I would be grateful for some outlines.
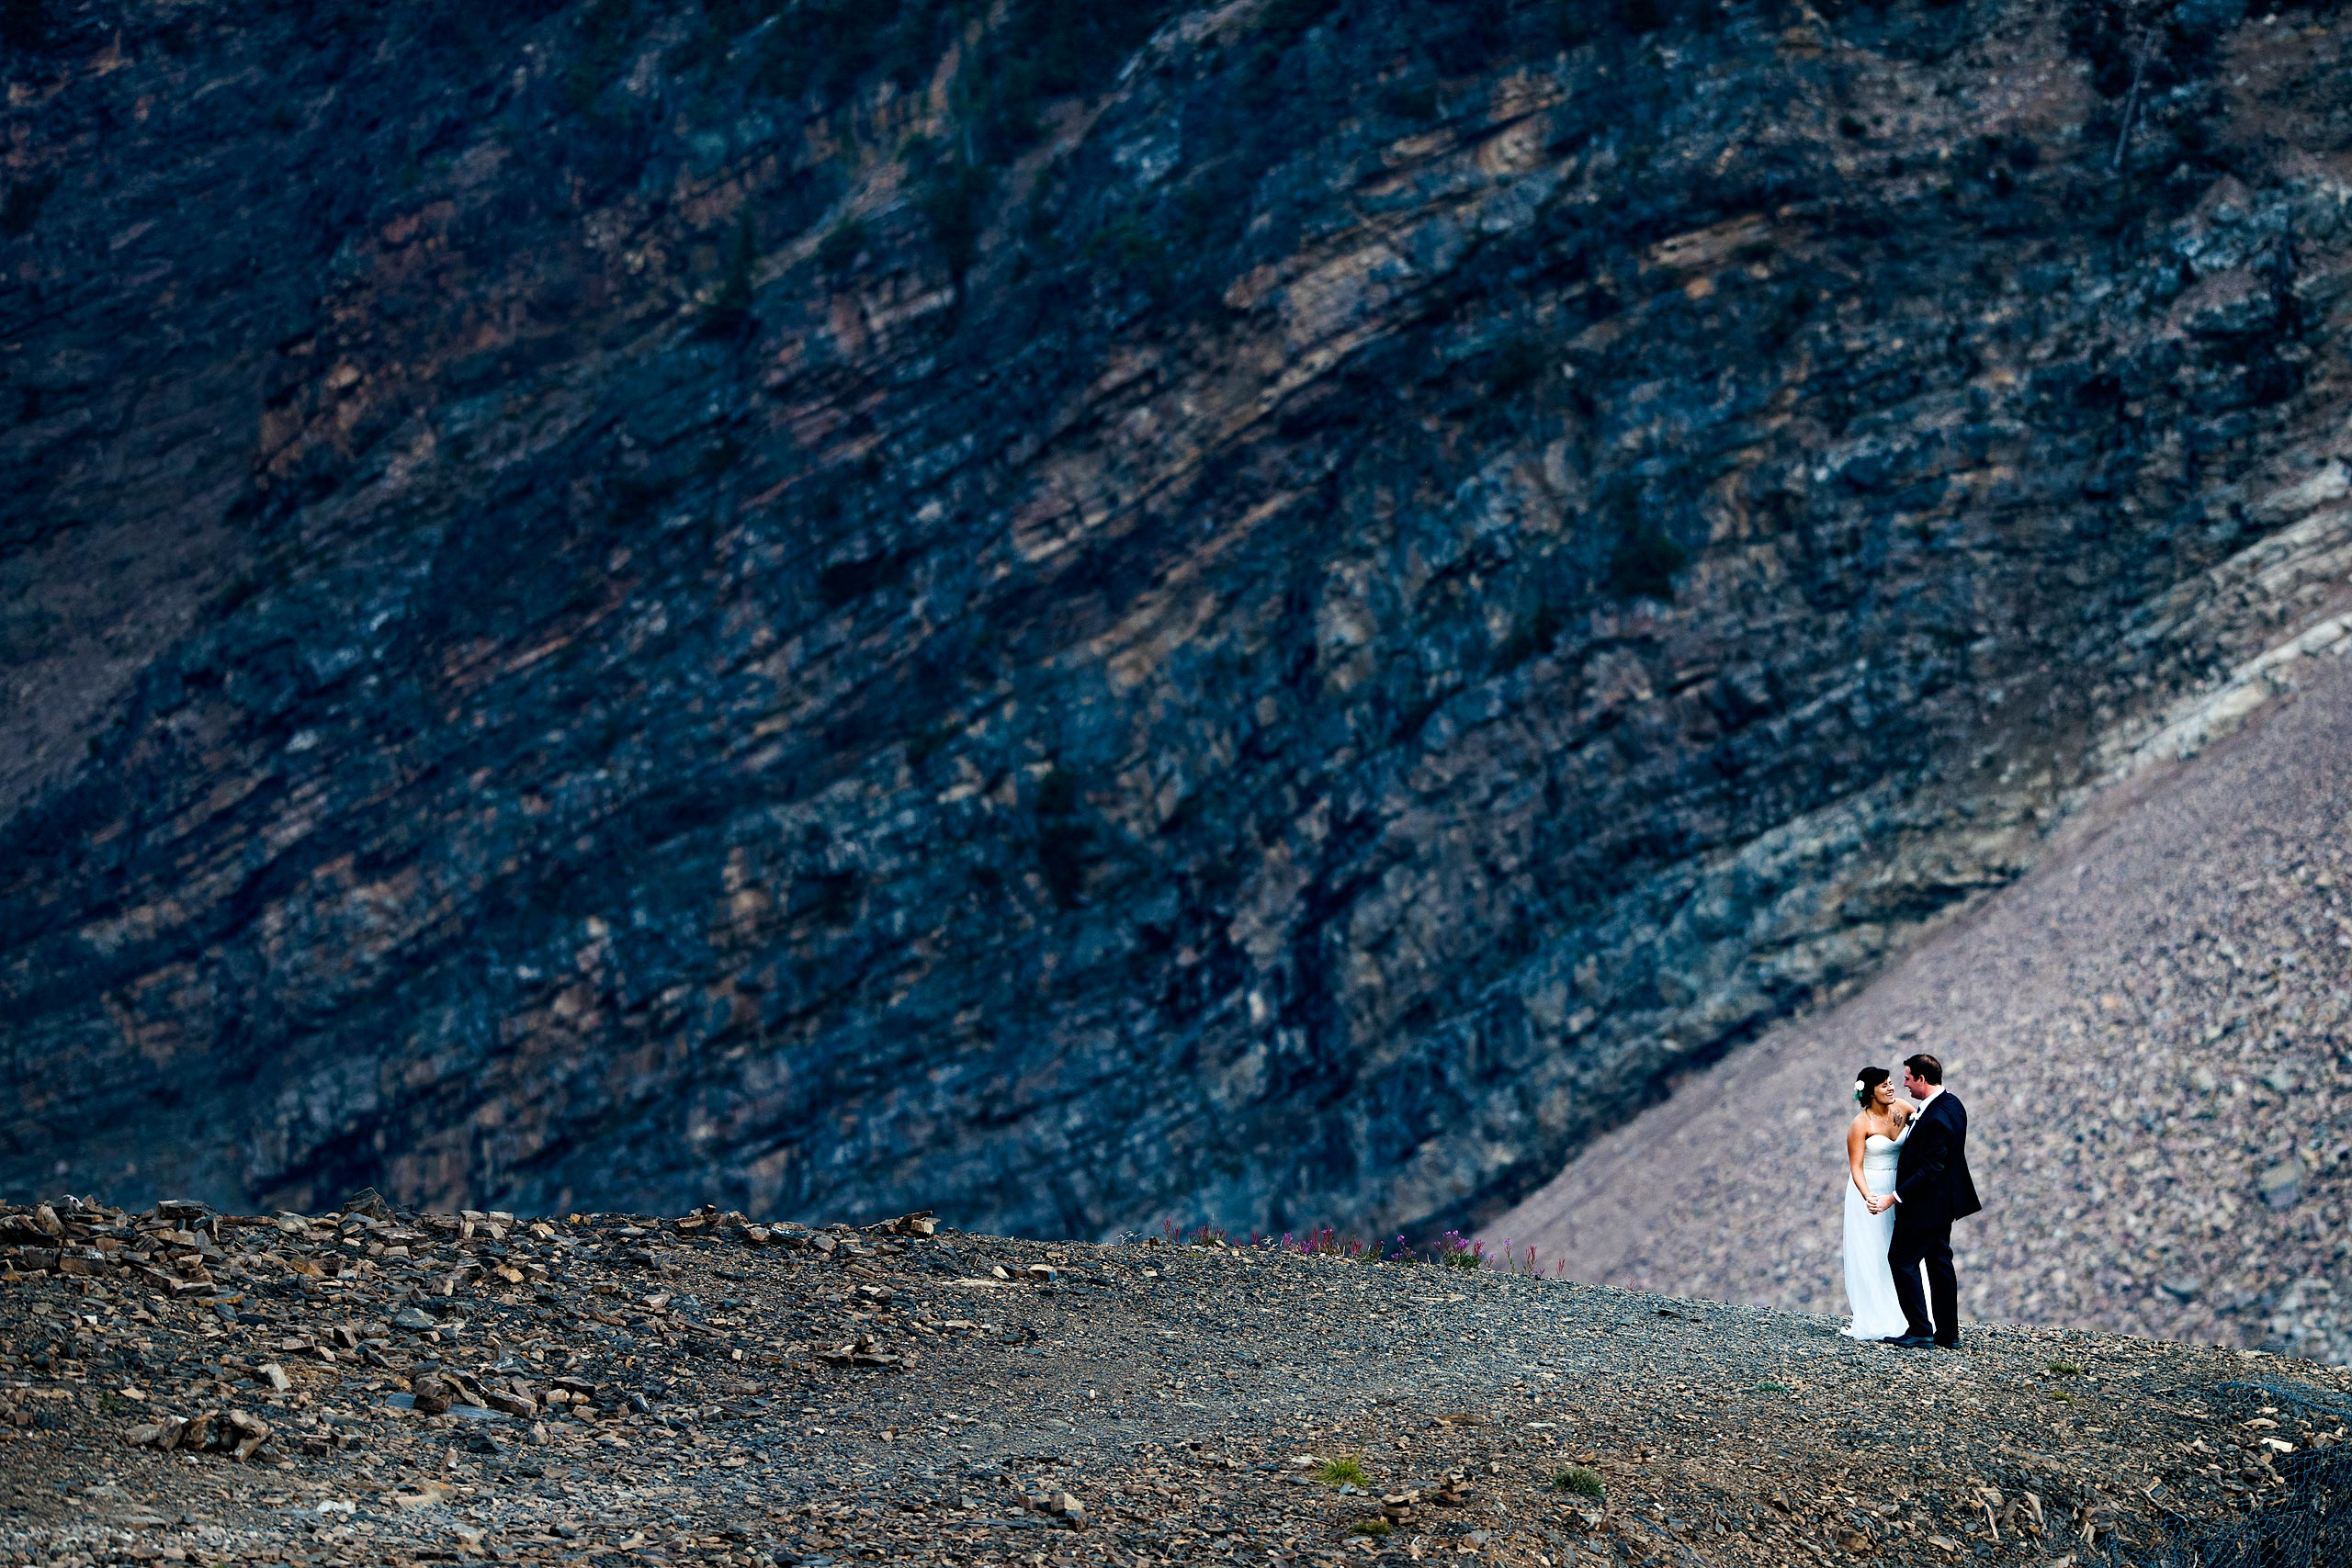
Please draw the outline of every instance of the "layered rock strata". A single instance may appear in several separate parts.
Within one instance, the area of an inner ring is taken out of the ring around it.
[[[1178,1211],[1278,1228],[1329,1215],[1404,1227],[1490,1211],[1689,1067],[1862,977],[1930,923],[2025,869],[2054,818],[2247,667],[2345,609],[2343,22],[2210,6],[2138,39],[2101,7],[1276,4],[1126,9],[1114,26],[1065,6],[464,6],[44,4],[10,7],[0,462],[7,665],[0,905],[0,1038],[18,1096],[0,1126],[0,1181],[308,1205],[368,1179],[406,1199],[555,1209],[577,1201],[876,1215],[915,1206],[996,1230],[1098,1235]]]

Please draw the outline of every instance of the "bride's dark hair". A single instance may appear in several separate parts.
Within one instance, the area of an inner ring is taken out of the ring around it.
[[[1890,1071],[1883,1066],[1864,1066],[1856,1076],[1857,1083],[1853,1096],[1858,1105],[1866,1107],[1871,1104],[1875,1088],[1890,1079]]]

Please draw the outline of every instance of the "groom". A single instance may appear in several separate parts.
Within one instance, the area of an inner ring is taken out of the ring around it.
[[[1910,1348],[1958,1348],[1958,1289],[1951,1241],[1951,1223],[1982,1210],[1965,1162],[1966,1111],[1956,1097],[1942,1089],[1942,1066],[1936,1055],[1921,1053],[1905,1058],[1904,1089],[1921,1104],[1900,1154],[1894,1193],[1872,1201],[1873,1213],[1892,1204],[1897,1211],[1888,1256],[1907,1332],[1884,1342]],[[1917,1274],[1923,1260],[1933,1303],[1932,1328]]]

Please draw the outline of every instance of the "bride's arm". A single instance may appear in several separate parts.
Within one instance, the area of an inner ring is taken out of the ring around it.
[[[1847,1141],[1847,1149],[1851,1180],[1856,1189],[1868,1203],[1873,1197],[1865,1181],[1863,1172],[1863,1154],[1867,1136],[1861,1118],[1858,1115],[1849,1126]]]

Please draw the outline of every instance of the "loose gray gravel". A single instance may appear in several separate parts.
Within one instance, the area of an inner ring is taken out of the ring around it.
[[[1990,1329],[1953,1354],[1849,1343],[1825,1319],[1419,1264],[1167,1245],[1055,1246],[891,1225],[865,1233],[748,1225],[741,1215],[508,1217],[133,1215],[62,1203],[46,1212],[0,1209],[0,1230],[23,1235],[0,1282],[0,1562],[243,1562],[384,1568],[436,1560],[823,1568],[852,1562],[1012,1564],[1464,1558],[1537,1568],[1693,1562],[1789,1568],[1843,1558],[2041,1565],[2111,1540],[2143,1541],[2168,1518],[2242,1519],[2352,1433],[2323,1408],[2267,1408],[2251,1378],[2312,1391],[2331,1412],[2352,1397],[2352,1374],[2260,1355],[2048,1330]],[[241,1459],[224,1447],[231,1430],[268,1434]],[[207,1416],[213,1441],[176,1436]]]

